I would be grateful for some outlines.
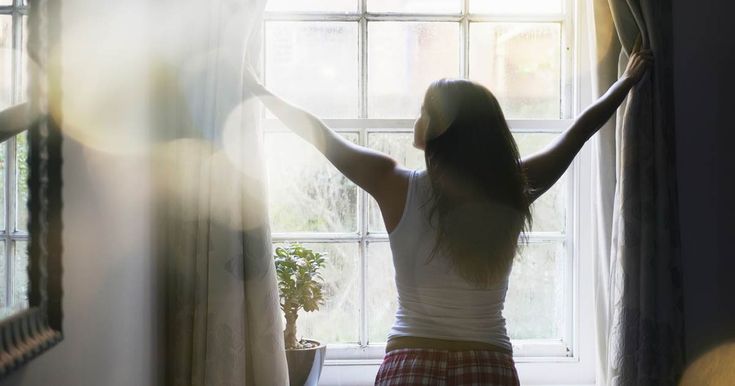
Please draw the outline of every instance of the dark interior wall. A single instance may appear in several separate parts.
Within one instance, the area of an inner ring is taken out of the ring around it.
[[[682,255],[684,272],[687,356],[689,362],[724,341],[735,339],[735,203],[735,125],[732,121],[735,117],[735,64],[732,59],[735,54],[735,7],[727,0],[673,0],[674,34],[674,76],[676,119],[677,161]]]

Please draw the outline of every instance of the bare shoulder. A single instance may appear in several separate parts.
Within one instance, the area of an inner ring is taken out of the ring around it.
[[[397,165],[392,174],[390,172],[390,177],[385,179],[385,185],[380,196],[375,198],[378,203],[384,221],[388,232],[392,231],[401,219],[405,205],[409,186],[410,176],[414,171]]]

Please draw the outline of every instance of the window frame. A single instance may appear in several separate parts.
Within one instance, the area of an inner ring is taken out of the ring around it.
[[[29,241],[30,237],[27,229],[23,230],[19,229],[17,222],[19,210],[18,201],[18,191],[17,178],[19,170],[17,160],[17,136],[10,138],[1,144],[5,153],[5,169],[0,177],[4,179],[4,226],[0,231],[0,240],[4,242],[5,277],[1,278],[5,283],[5,293],[6,305],[13,308],[25,308],[29,306],[27,300],[21,304],[16,304],[14,294],[15,288],[14,271],[15,257],[17,253],[16,243]],[[12,48],[11,93],[10,106],[21,103],[23,98],[23,87],[25,70],[23,66],[22,50],[24,42],[24,36],[27,32],[24,27],[28,12],[28,5],[26,0],[13,0],[12,5],[0,6],[0,15],[12,15]],[[18,135],[28,135],[24,132]]]
[[[581,110],[580,59],[579,44],[581,29],[578,25],[581,4],[576,0],[562,0],[562,12],[558,14],[522,15],[513,14],[493,15],[469,13],[469,0],[462,0],[461,12],[454,14],[368,13],[365,0],[358,0],[358,10],[346,13],[266,12],[264,25],[270,21],[345,21],[358,22],[359,104],[359,119],[323,119],[327,126],[341,133],[358,133],[360,145],[367,145],[368,134],[375,132],[412,133],[414,119],[379,119],[367,117],[367,39],[368,21],[448,21],[460,23],[460,77],[467,78],[469,74],[469,27],[471,22],[553,22],[561,24],[561,90],[560,119],[509,119],[508,123],[513,133],[560,133],[570,125]],[[589,205],[591,177],[589,163],[591,156],[590,150],[585,147],[563,177],[566,191],[567,214],[564,232],[530,232],[528,242],[563,241],[565,245],[567,273],[564,295],[566,322],[560,341],[546,340],[513,340],[514,357],[522,379],[530,384],[561,382],[588,383],[594,378],[592,321],[580,321],[580,310],[592,311],[591,263],[589,259],[582,261],[578,256],[592,256],[593,249],[590,230],[593,224],[589,216],[581,210]],[[361,282],[360,298],[361,314],[360,339],[368,338],[366,310],[367,244],[372,241],[388,242],[387,233],[372,233],[368,231],[369,195],[358,187],[358,233],[307,233],[303,232],[273,233],[273,242],[358,242],[360,251]],[[365,371],[373,375],[384,356],[384,344],[329,344],[323,381],[327,384],[342,382],[346,379],[364,380]],[[266,132],[289,131],[276,119],[263,119],[263,127]],[[265,76],[265,33],[263,33],[263,52],[261,67]],[[330,365],[339,368],[340,374],[329,370]]]

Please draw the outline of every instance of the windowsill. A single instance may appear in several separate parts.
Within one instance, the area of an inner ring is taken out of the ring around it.
[[[561,339],[520,339],[518,340],[512,340],[513,352],[514,358],[518,361],[538,362],[539,361],[563,361],[574,360],[573,351],[572,346]],[[379,364],[384,356],[385,350],[385,344],[373,344],[363,347],[356,344],[328,344],[325,363],[336,365],[373,364]]]
[[[589,359],[582,361],[579,356],[572,355],[572,350],[560,340],[517,340],[513,342],[514,354],[514,360],[523,385],[592,385],[594,381],[594,374],[589,363]],[[372,385],[382,360],[385,346],[376,344],[365,347],[346,345],[330,345],[319,385]]]
[[[594,374],[589,374],[584,371],[578,371],[583,366],[577,358],[552,358],[544,357],[536,358],[516,358],[516,365],[522,385],[543,386],[549,385],[586,386],[594,385]],[[325,363],[319,383],[320,386],[350,386],[373,385],[381,360],[330,360]]]

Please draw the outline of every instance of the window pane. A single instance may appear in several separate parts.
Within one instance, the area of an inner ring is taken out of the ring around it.
[[[356,118],[358,111],[358,55],[357,22],[267,22],[266,27],[265,70],[266,83],[271,90],[321,117],[336,118]]]
[[[10,106],[12,102],[13,84],[12,72],[13,62],[13,40],[12,15],[0,15],[0,109]]]
[[[28,55],[27,53],[28,35],[29,30],[28,25],[28,17],[23,15],[22,34],[22,46],[20,51],[21,53],[20,88],[19,93],[21,102],[28,101]]]
[[[519,13],[531,14],[548,13],[558,13],[562,12],[562,4],[561,0],[470,0],[469,9],[471,13],[494,13],[498,14]]]
[[[4,241],[0,241],[0,310],[8,306],[8,300],[6,296],[7,291],[8,291],[6,278],[7,276],[8,261],[6,252],[5,243]],[[0,313],[0,316],[4,316],[4,315]]]
[[[315,339],[323,343],[358,343],[360,321],[359,316],[360,303],[359,296],[360,281],[359,268],[359,249],[357,243],[301,243],[306,247],[318,252],[326,253],[326,263],[323,271],[325,303],[318,311],[310,312],[300,311],[297,323],[297,338]],[[275,245],[285,246],[283,243]]]
[[[556,23],[471,23],[470,28],[470,78],[483,84],[495,94],[503,108],[506,118],[527,119],[560,119],[561,75],[561,54],[560,25]]]
[[[461,2],[457,0],[367,0],[368,12],[387,13],[459,13],[461,10]]]
[[[423,151],[417,149],[412,146],[413,140],[413,133],[369,133],[368,138],[368,146],[389,155],[400,164],[410,169],[425,169],[424,155]],[[375,200],[369,196],[369,232],[378,232],[385,233],[386,231],[382,216]]]
[[[13,308],[23,308],[28,306],[28,275],[27,271],[28,267],[27,246],[27,242],[23,241],[16,241],[14,251],[13,294]]]
[[[565,228],[566,204],[566,180],[563,176],[556,184],[535,201],[532,206],[533,220],[532,231],[554,231],[563,232]],[[514,133],[514,137],[516,141],[522,156],[526,156],[539,151],[559,135],[555,133]]]
[[[532,204],[531,209],[533,217],[533,222],[531,231],[540,232],[565,232],[566,184],[566,177],[561,177],[558,182],[548,190]]]
[[[395,272],[392,260],[392,253],[388,242],[370,242],[368,246],[367,267],[367,310],[369,343],[377,343],[386,342],[388,333],[394,321],[398,298],[394,278]]]
[[[370,22],[368,28],[368,115],[374,118],[404,118],[417,116],[427,87],[432,81],[445,77],[459,77],[459,24],[442,22]]]
[[[7,147],[5,142],[0,145],[0,229],[6,230],[6,215],[5,217],[6,209],[6,196],[5,192],[7,161]]]
[[[357,10],[357,1],[353,0],[327,0],[309,1],[301,0],[297,1],[291,0],[268,0],[266,6],[266,11],[275,12],[351,12]]]
[[[27,183],[28,179],[28,172],[27,157],[28,153],[27,138],[27,132],[25,132],[16,136],[16,191],[16,229],[23,231],[27,230],[28,212],[27,206],[28,194],[28,187]]]
[[[265,137],[265,149],[269,183],[269,208],[271,227],[274,232],[357,232],[357,187],[341,174],[324,156],[303,140],[290,132],[266,132]],[[352,142],[358,142],[358,136],[354,133],[341,134]]]
[[[565,276],[565,249],[563,243],[547,242],[539,242],[526,245],[521,247],[520,256],[515,259],[511,275],[503,314],[506,319],[507,330],[511,339],[531,339],[560,338],[565,317],[564,312],[564,284],[569,280]]]

